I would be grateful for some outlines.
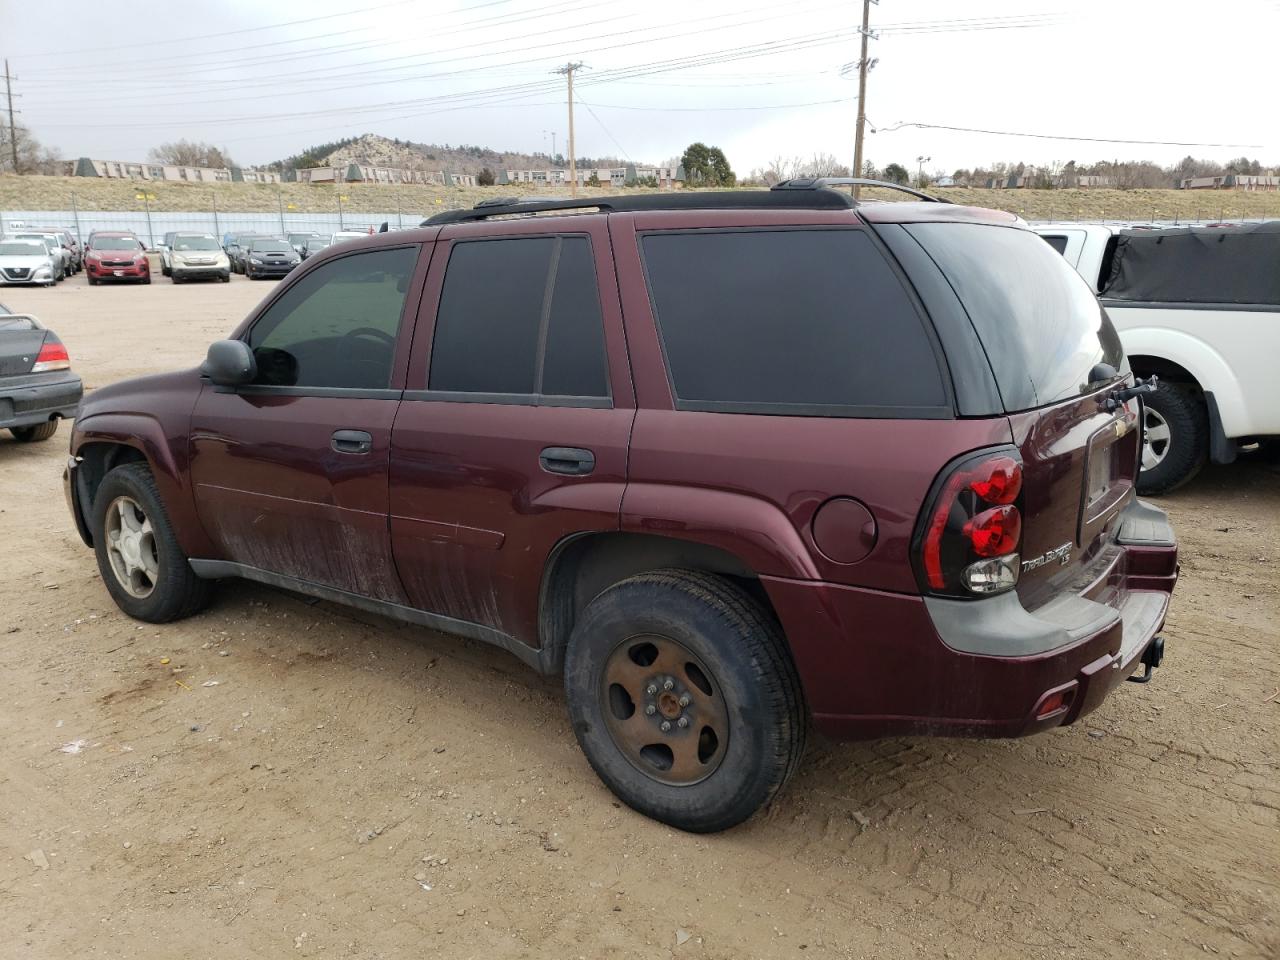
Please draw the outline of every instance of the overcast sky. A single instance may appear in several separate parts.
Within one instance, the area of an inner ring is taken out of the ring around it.
[[[466,143],[530,152],[566,149],[567,125],[563,80],[551,73],[558,64],[582,60],[576,126],[579,155],[619,154],[639,162],[661,162],[697,139],[723,147],[738,173],[763,166],[773,157],[832,153],[849,164],[853,149],[860,2],[734,0],[645,4],[579,0],[375,0],[362,9],[353,0],[223,0],[216,4],[117,5],[112,16],[25,0],[0,0],[0,51],[16,74],[20,121],[65,157],[142,160],[153,145],[180,137],[212,141],[246,165],[278,159],[313,144],[369,131],[421,142]],[[1222,6],[1181,0],[972,0],[885,0],[872,8],[874,68],[869,81],[867,157],[881,167],[891,161],[943,171],[1006,160],[1034,162],[1148,159],[1168,164],[1189,153],[1222,161],[1243,154],[1280,164],[1276,39],[1280,34],[1280,0],[1236,0]],[[911,123],[1066,137],[1224,144],[1201,146],[1082,142],[896,126]]]

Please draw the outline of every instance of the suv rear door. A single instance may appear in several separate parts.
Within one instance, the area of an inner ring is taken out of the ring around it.
[[[385,601],[404,602],[391,554],[387,515],[387,482],[391,429],[400,400],[415,315],[427,263],[417,244],[400,244],[327,259],[283,285],[242,334],[253,350],[259,371],[253,384],[233,389],[204,384],[191,417],[191,477],[200,519],[225,560],[263,571]]]
[[[395,559],[412,606],[497,632],[486,637],[502,645],[506,635],[536,646],[539,579],[550,552],[564,537],[587,531],[617,529],[634,407],[609,240],[603,215],[453,225],[443,229],[435,246],[410,363],[408,384],[392,436],[390,511]]]

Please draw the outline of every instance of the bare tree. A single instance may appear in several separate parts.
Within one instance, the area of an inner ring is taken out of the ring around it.
[[[772,186],[793,176],[794,162],[779,155],[771,159],[761,174],[765,185]]]
[[[236,165],[226,150],[205,142],[198,142],[181,139],[176,141],[162,144],[150,151],[150,158],[161,163],[183,166],[226,168]]]
[[[822,178],[826,177],[849,176],[848,167],[839,163],[838,159],[834,155],[827,153],[815,153],[812,158],[802,165],[802,176]]]
[[[14,131],[17,150],[17,166],[15,170],[13,160],[14,152],[9,137],[9,129],[7,124],[0,124],[0,172],[7,172],[23,174],[55,174],[60,172],[61,163],[56,150],[44,146],[24,127],[16,125]]]

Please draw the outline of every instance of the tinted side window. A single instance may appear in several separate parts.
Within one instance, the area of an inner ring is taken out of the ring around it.
[[[387,389],[404,303],[417,260],[418,247],[366,252],[330,261],[297,281],[257,320],[247,338],[258,362],[258,384],[339,388]]]
[[[642,239],[647,275],[674,391],[682,407],[748,411],[769,408],[796,415],[862,412],[869,416],[884,408],[931,408],[933,415],[942,415],[949,399],[934,351],[921,317],[890,266],[861,229],[738,232],[658,233]]]
[[[526,396],[601,397],[608,396],[602,318],[589,239],[570,236],[487,240],[455,243],[450,256],[436,320],[428,387],[437,391]]]

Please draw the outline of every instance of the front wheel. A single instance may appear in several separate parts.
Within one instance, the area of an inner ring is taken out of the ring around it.
[[[26,427],[16,427],[10,428],[10,432],[15,440],[23,443],[44,441],[52,437],[56,433],[58,426],[58,420],[51,420],[46,422]]]
[[[793,773],[803,751],[807,722],[799,681],[779,625],[757,601],[730,580],[694,571],[660,570],[631,577],[604,591],[588,605],[571,635],[564,668],[568,706],[576,736],[593,769],[621,800],[641,813],[681,829],[697,832],[721,831],[742,822],[775,796]]]
[[[1144,396],[1143,411],[1143,442],[1141,468],[1137,481],[1138,492],[1145,495],[1156,495],[1169,492],[1188,482],[1200,471],[1208,457],[1209,439],[1208,418],[1204,404],[1186,387],[1161,381],[1156,392]]]
[[[209,582],[196,577],[175,537],[148,465],[134,462],[112,469],[104,478],[94,498],[92,530],[96,557],[103,582],[118,607],[132,618],[155,623],[167,622],[190,616],[205,606],[212,590]]]

